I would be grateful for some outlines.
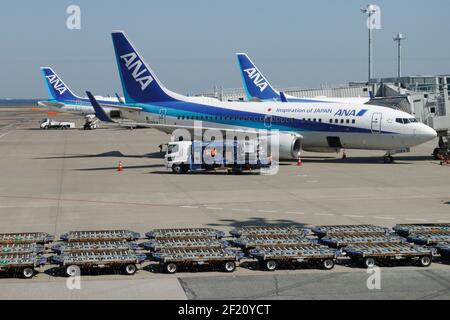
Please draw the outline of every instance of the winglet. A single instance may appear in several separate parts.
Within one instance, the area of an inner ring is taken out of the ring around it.
[[[104,122],[113,122],[110,117],[109,118],[103,109],[98,103],[94,96],[93,96],[91,92],[87,91],[86,93],[89,99],[91,104],[93,107],[95,111],[95,114],[97,118]]]
[[[286,102],[284,103],[288,102],[288,100],[284,92],[280,92],[280,98],[281,102]]]
[[[126,102],[122,99],[124,98],[122,98],[117,94],[119,93],[115,93],[116,98],[117,96],[118,101],[120,104],[124,104]]]

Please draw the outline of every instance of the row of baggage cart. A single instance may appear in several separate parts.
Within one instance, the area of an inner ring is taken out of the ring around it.
[[[294,226],[253,226],[236,228],[230,231],[229,238],[224,232],[210,228],[192,228],[156,229],[145,233],[145,241],[139,233],[127,230],[75,231],[60,235],[60,240],[56,243],[53,236],[45,233],[30,233],[0,234],[0,271],[17,273],[26,278],[31,278],[35,273],[35,269],[46,264],[56,265],[58,270],[69,276],[74,275],[78,270],[113,269],[128,275],[134,274],[144,262],[150,261],[167,273],[174,273],[183,268],[201,268],[208,267],[232,273],[242,259],[250,260],[269,272],[285,266],[296,266],[306,263],[329,271],[342,259],[350,259],[354,264],[365,268],[377,265],[391,265],[401,261],[426,267],[431,264],[435,256],[441,256],[443,260],[450,260],[450,224],[401,224],[392,229],[370,225],[346,225],[320,226],[309,228]]]

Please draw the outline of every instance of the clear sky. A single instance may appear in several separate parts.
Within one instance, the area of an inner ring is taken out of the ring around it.
[[[235,52],[247,52],[276,87],[318,87],[322,84],[336,85],[354,81],[365,81],[367,77],[367,32],[364,15],[359,10],[369,2],[357,0],[244,0],[213,1],[209,0],[47,0],[33,1],[16,0],[2,2],[0,13],[1,40],[0,53],[0,98],[40,98],[47,96],[39,70],[39,66],[51,66],[78,95],[89,89],[99,96],[121,91],[110,35],[111,30],[124,29],[160,79],[172,90],[187,94],[192,94],[212,89],[214,85],[237,89],[241,84],[235,56]],[[404,44],[404,75],[433,74],[450,74],[450,0],[376,0],[382,11],[382,30],[375,30],[374,63],[374,77],[396,76],[396,47],[392,37],[401,31],[407,38]],[[71,3],[81,6],[81,30],[66,29],[67,8]]]

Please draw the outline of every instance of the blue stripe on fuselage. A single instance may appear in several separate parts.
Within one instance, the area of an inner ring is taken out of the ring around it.
[[[371,129],[360,128],[356,127],[320,122],[304,121],[299,119],[295,119],[287,117],[266,115],[259,113],[236,110],[222,108],[182,101],[174,102],[163,102],[156,104],[136,104],[133,106],[141,107],[143,111],[159,115],[161,109],[166,109],[166,115],[174,117],[182,116],[197,117],[213,116],[214,119],[204,119],[204,121],[242,127],[246,127],[256,129],[268,129],[265,125],[265,117],[272,116],[272,122],[271,128],[283,131],[290,131],[299,132],[304,131],[329,132],[373,133]],[[381,134],[394,134],[396,133],[382,131]],[[220,119],[220,117],[227,117],[232,119],[226,120]],[[215,119],[216,115],[219,119]]]

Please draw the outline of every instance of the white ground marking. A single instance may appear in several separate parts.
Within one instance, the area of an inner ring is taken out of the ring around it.
[[[206,209],[211,210],[224,210],[224,208],[214,207],[206,207]]]
[[[448,221],[442,220],[437,221],[440,223],[450,223],[450,221],[446,220]]]
[[[4,137],[10,133],[11,132],[7,132],[5,133],[1,135],[0,134],[0,139]]]
[[[426,222],[429,220],[424,219],[410,218],[405,218],[405,220],[410,221]]]
[[[342,216],[353,218],[363,218],[366,216],[358,215],[344,215]]]
[[[314,215],[319,216],[334,216],[334,214],[322,213],[314,213]]]
[[[249,209],[243,209],[237,208],[233,208],[232,211],[236,211],[247,212],[251,210]]]
[[[274,210],[258,210],[258,212],[267,213],[275,213],[278,211]]]
[[[374,216],[372,217],[376,219],[389,220],[395,220],[395,218],[393,217],[388,217],[378,216]]]
[[[186,208],[195,209],[200,207],[197,206],[179,206],[182,208]]]
[[[305,215],[305,213],[301,212],[289,212],[289,211],[285,213],[290,214],[294,214],[301,215]]]

